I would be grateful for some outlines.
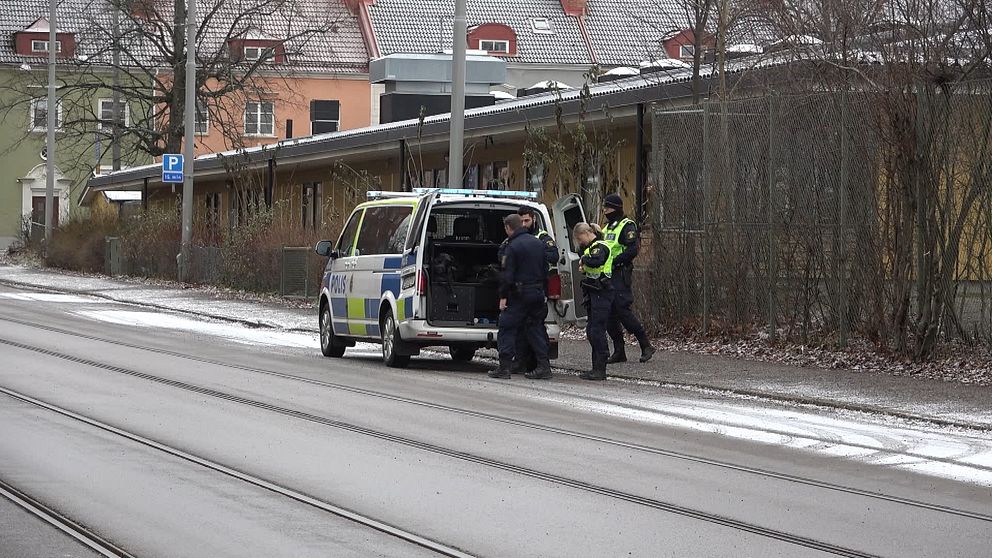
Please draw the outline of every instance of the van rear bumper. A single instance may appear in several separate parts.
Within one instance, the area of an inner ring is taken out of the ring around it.
[[[426,320],[406,320],[398,325],[399,332],[404,342],[421,346],[446,346],[462,344],[474,344],[480,346],[495,345],[498,334],[498,329],[494,327],[435,327],[428,324]],[[556,323],[545,323],[546,328],[550,342],[554,346],[553,355],[557,357],[557,346],[560,336],[560,326]]]

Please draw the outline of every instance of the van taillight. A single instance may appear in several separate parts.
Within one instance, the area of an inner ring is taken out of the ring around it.
[[[556,300],[560,299],[562,283],[561,282],[561,276],[558,274],[554,274],[548,277],[547,299]]]
[[[417,270],[416,293],[418,295],[425,295],[427,290],[427,275],[426,271],[422,270]]]

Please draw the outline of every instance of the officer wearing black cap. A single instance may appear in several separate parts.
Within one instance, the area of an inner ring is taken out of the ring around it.
[[[530,379],[546,379],[552,377],[548,353],[548,338],[543,324],[548,312],[546,300],[546,282],[547,266],[544,244],[523,227],[520,215],[514,213],[507,216],[504,220],[508,241],[502,252],[502,268],[500,286],[500,310],[498,338],[499,365],[497,369],[489,372],[489,376],[495,378],[508,378],[517,353],[518,334],[522,331],[527,347],[537,363],[535,370],[525,375]]]
[[[604,239],[609,246],[613,257],[613,274],[612,278],[614,294],[613,308],[608,327],[608,333],[614,344],[614,353],[608,358],[609,363],[625,362],[627,358],[625,352],[623,330],[627,330],[637,338],[641,351],[640,362],[647,362],[653,355],[655,351],[648,338],[642,325],[632,310],[633,298],[632,288],[633,262],[639,252],[639,233],[636,223],[624,215],[622,198],[616,194],[609,194],[604,200],[603,212],[608,222],[603,229]]]

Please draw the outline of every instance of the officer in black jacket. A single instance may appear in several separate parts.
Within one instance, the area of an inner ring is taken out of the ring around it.
[[[544,243],[545,249],[545,257],[548,264],[548,275],[558,272],[557,265],[559,257],[557,245],[551,235],[545,230],[538,226],[538,212],[533,206],[520,206],[517,213],[521,217],[523,226],[533,235]],[[514,365],[510,372],[517,374],[534,371],[538,364],[528,349],[528,345],[526,341],[526,328],[521,328],[518,334],[517,347]],[[501,247],[503,251],[509,238]]]
[[[523,227],[521,217],[514,213],[503,219],[509,241],[503,251],[500,287],[500,310],[498,338],[499,367],[488,374],[494,378],[509,378],[512,364],[517,353],[518,332],[523,328],[527,346],[537,362],[537,368],[525,376],[534,379],[546,379],[552,377],[548,355],[548,340],[543,324],[547,316],[546,289],[547,264],[544,244]]]
[[[625,362],[627,358],[623,333],[624,329],[635,335],[641,348],[640,362],[646,362],[652,357],[655,351],[641,323],[632,310],[633,300],[632,284],[633,272],[633,260],[637,257],[639,250],[639,232],[636,223],[624,215],[622,198],[616,194],[609,194],[604,200],[603,211],[608,223],[603,229],[604,238],[613,253],[613,278],[614,302],[608,326],[608,332],[614,346],[614,353],[608,358],[609,363]]]

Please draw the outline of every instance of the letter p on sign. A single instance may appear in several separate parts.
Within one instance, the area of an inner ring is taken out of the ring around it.
[[[164,154],[162,161],[162,181],[166,183],[183,183],[184,158],[182,154]]]

